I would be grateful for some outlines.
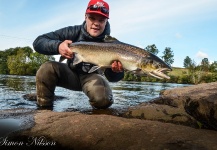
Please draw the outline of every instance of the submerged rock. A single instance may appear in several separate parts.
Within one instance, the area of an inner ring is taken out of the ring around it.
[[[35,93],[30,93],[32,94],[27,94],[23,95],[23,98],[30,101],[37,101],[37,94]],[[60,96],[55,95],[54,98],[54,100],[60,99],[64,99],[66,97]]]
[[[20,131],[28,129],[34,126],[35,122],[34,123],[34,118],[33,113],[34,115],[35,110],[30,109],[26,109],[18,108],[20,109],[6,110],[0,110],[0,138],[9,135],[11,133],[18,131]]]

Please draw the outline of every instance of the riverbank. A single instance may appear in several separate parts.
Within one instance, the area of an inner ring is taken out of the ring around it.
[[[199,68],[191,70],[184,68],[172,67],[173,70],[167,74],[170,76],[170,79],[158,79],[153,77],[147,76],[144,77],[136,76],[130,73],[125,73],[124,79],[122,80],[126,81],[130,81],[147,82],[151,82],[168,83],[187,84],[194,84],[209,83],[217,81],[217,72],[215,71],[216,72],[203,71],[203,70]]]
[[[135,107],[131,107],[120,117],[101,114],[84,114],[77,112],[55,112],[47,110],[35,110],[34,112],[21,114],[21,111],[16,110],[4,114],[11,114],[6,117],[21,116],[16,119],[26,116],[26,118],[33,118],[33,124],[27,129],[21,129],[20,131],[14,132],[6,136],[8,141],[23,142],[23,144],[19,147],[26,148],[44,148],[47,143],[47,148],[78,149],[149,149],[153,150],[164,149],[188,149],[211,150],[217,149],[217,145],[216,141],[217,135],[217,83],[210,83],[208,84],[203,84],[187,87],[177,88],[163,91],[160,96],[154,99],[150,102],[145,102]],[[30,147],[29,139],[34,141]],[[4,148],[8,148],[8,145],[3,145]]]

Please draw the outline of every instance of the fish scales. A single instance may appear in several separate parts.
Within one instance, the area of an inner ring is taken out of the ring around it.
[[[141,48],[128,44],[119,41],[109,36],[106,36],[104,40],[106,42],[77,42],[73,43],[70,45],[70,49],[75,53],[74,57],[77,58],[73,60],[73,65],[75,65],[81,62],[85,62],[94,64],[97,66],[92,67],[89,72],[90,73],[100,68],[110,68],[113,61],[115,60],[120,61],[124,69],[129,71],[138,75],[142,75],[147,74],[157,78],[164,79],[162,78],[169,79],[170,77],[163,73],[166,71],[170,71],[172,70],[170,66],[165,63],[165,62],[155,55]],[[62,59],[61,57],[60,60]]]
[[[134,57],[147,57],[148,55],[148,53],[144,50],[140,48],[137,47],[135,48],[130,45],[124,44],[126,45],[121,44],[111,43],[105,43],[89,42],[79,42],[74,45],[75,47],[79,47],[79,49],[83,49],[87,51],[99,51],[101,54],[102,50],[103,52],[114,53],[123,55],[127,56],[128,55],[134,55]]]
[[[78,48],[80,52],[81,50],[82,52],[80,53],[85,53],[91,54],[91,53],[95,55],[96,56],[98,56],[93,53],[98,53],[98,55],[109,55],[117,57],[116,59],[120,58],[137,59],[137,60],[143,56],[141,52],[141,55],[138,50],[137,52],[135,49],[128,48],[130,47],[123,46],[120,44],[109,43],[105,43],[89,42],[78,42],[72,46],[72,50],[74,46],[74,48]],[[146,56],[148,55],[146,54],[145,54]]]

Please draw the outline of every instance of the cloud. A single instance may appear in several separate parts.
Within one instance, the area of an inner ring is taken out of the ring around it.
[[[179,39],[183,37],[182,36],[180,33],[176,33],[175,36],[178,40]]]
[[[208,58],[208,54],[204,53],[205,52],[198,51],[196,55],[196,57],[201,59],[206,58]]]

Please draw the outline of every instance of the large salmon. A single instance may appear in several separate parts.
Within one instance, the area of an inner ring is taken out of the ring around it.
[[[96,71],[97,69],[104,68],[111,68],[111,63],[116,60],[120,61],[124,69],[139,75],[146,75],[144,74],[150,75],[157,78],[164,79],[162,78],[169,79],[171,78],[165,74],[164,73],[164,72],[172,70],[170,66],[165,63],[165,62],[155,55],[144,50],[144,49],[131,45],[121,42],[114,38],[110,36],[106,36],[104,40],[104,42],[77,42],[73,43],[69,46],[72,51],[73,53],[74,51],[74,58],[73,65],[75,65],[81,62],[85,62],[90,63],[96,65],[90,69],[89,73]],[[65,58],[61,57],[60,62]]]

